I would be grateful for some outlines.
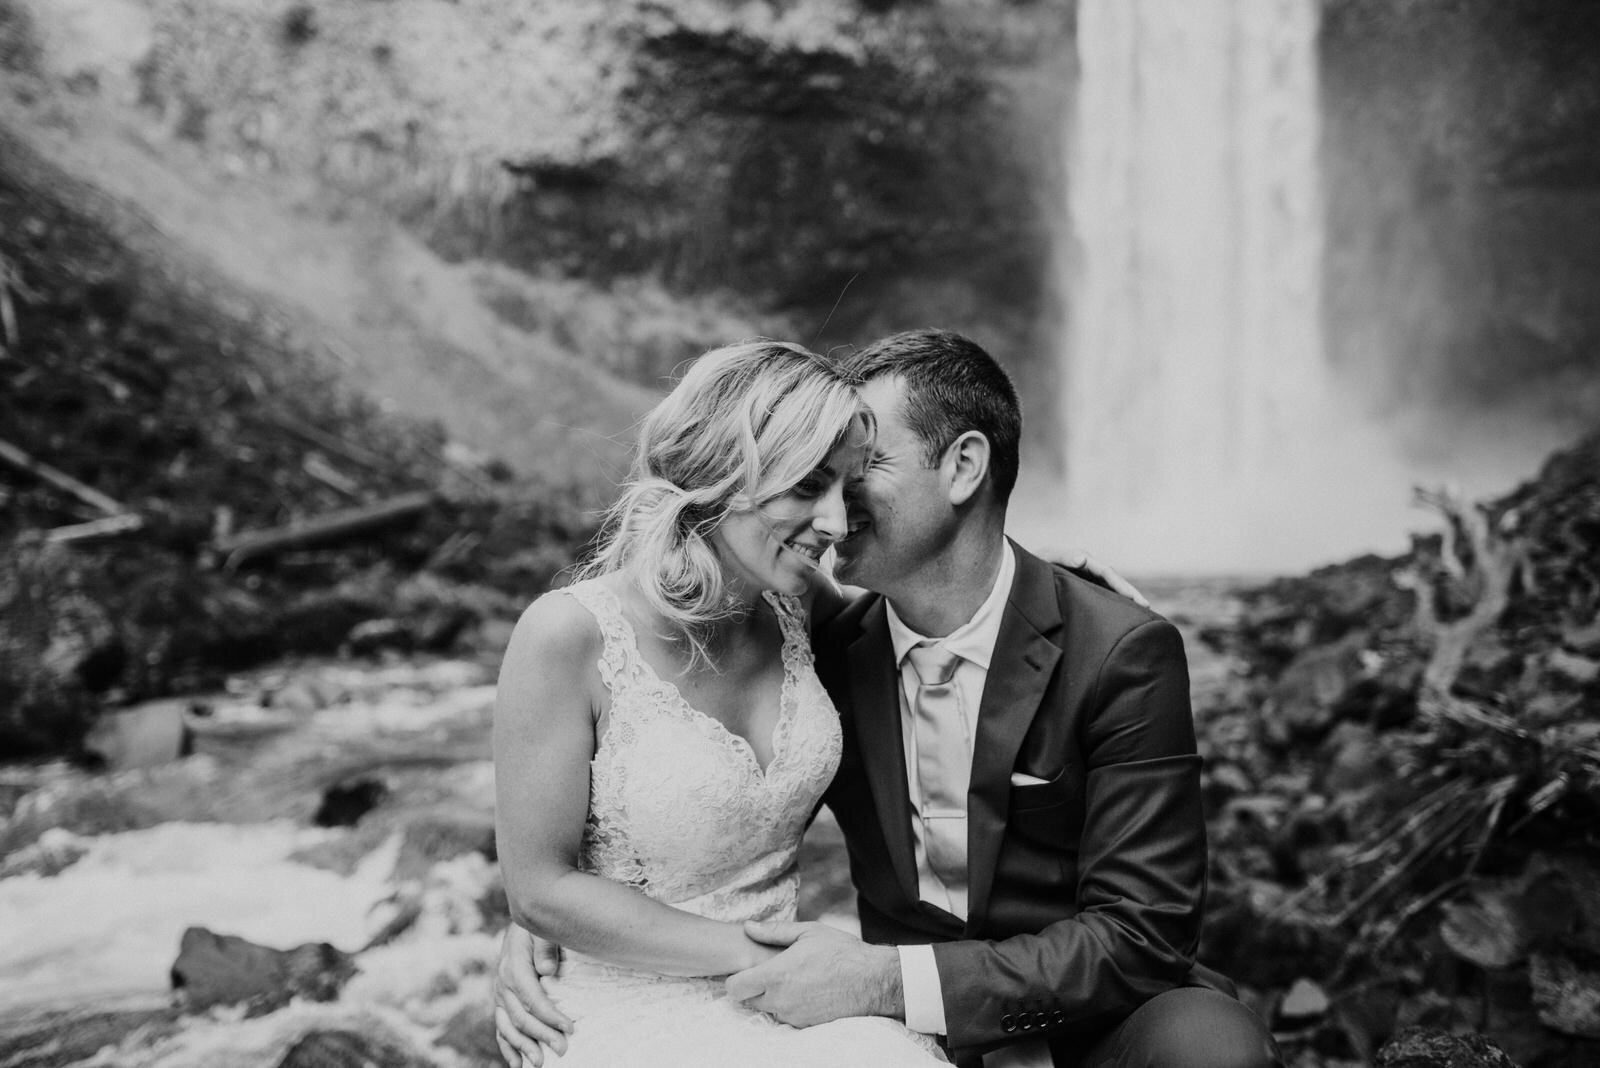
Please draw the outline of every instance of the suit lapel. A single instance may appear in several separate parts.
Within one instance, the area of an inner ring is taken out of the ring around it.
[[[1036,715],[1063,649],[1059,643],[1062,621],[1050,566],[1012,543],[1016,557],[1015,575],[989,668],[980,707],[968,801],[969,931],[979,928],[986,915],[1008,811],[1011,775],[1021,743]]]
[[[909,901],[918,901],[918,885],[910,823],[909,789],[906,777],[898,676],[883,598],[879,598],[862,619],[862,633],[848,648],[853,720],[859,741],[860,755],[873,797],[894,873]]]

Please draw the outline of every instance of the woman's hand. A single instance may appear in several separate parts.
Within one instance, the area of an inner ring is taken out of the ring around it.
[[[540,939],[513,923],[507,927],[503,938],[494,987],[496,1038],[503,1056],[510,1068],[540,1068],[543,1062],[543,1049],[548,1046],[557,1056],[565,1054],[567,1035],[572,1032],[573,1022],[556,1008],[543,987],[543,979],[558,974],[561,948],[554,943]]]
[[[1096,561],[1081,549],[1065,550],[1056,561],[1068,569],[1083,573],[1093,581],[1133,601],[1141,607],[1150,608],[1150,604],[1140,591],[1113,569]]]

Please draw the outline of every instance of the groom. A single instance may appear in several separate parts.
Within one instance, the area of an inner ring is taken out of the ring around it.
[[[839,579],[874,591],[814,627],[817,670],[839,709],[845,734],[842,764],[826,798],[846,837],[864,941],[820,924],[751,924],[751,937],[788,948],[775,959],[727,978],[727,994],[801,1027],[848,1015],[886,1015],[942,1038],[956,1063],[987,1066],[1263,1068],[1280,1063],[1265,1026],[1233,997],[1230,982],[1193,961],[1205,895],[1206,847],[1185,659],[1179,635],[1165,620],[1061,568],[1045,563],[1003,537],[1006,506],[1017,476],[1021,414],[1010,379],[980,347],[955,333],[919,330],[882,339],[853,358],[879,426],[874,455],[852,503],[849,537],[837,545]],[[502,955],[501,1013],[533,1035],[548,1034],[516,1002],[558,1017],[519,963]]]

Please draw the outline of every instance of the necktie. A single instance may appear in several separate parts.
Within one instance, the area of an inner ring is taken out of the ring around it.
[[[923,642],[906,653],[919,680],[913,707],[919,788],[919,810],[928,865],[948,893],[954,914],[964,917],[966,910],[967,876],[967,808],[966,785],[970,777],[971,754],[964,709],[953,678],[960,656],[946,649]]]

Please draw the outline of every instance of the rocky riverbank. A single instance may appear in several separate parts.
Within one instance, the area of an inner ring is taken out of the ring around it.
[[[1396,1029],[1416,1025],[1485,1034],[1525,1066],[1587,1066],[1600,1056],[1600,660],[1600,434],[1551,458],[1537,476],[1503,498],[1479,505],[1438,494],[1422,495],[1445,518],[1445,532],[1392,559],[1369,557],[1240,591],[1238,616],[1202,628],[1201,638],[1234,664],[1233,674],[1196,693],[1211,810],[1213,905],[1203,954],[1250,989],[1258,1006],[1304,1055],[1362,1064]]]

